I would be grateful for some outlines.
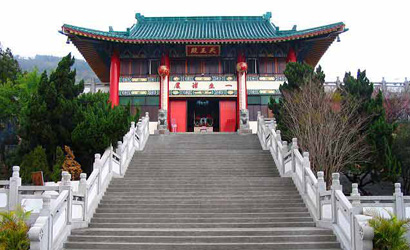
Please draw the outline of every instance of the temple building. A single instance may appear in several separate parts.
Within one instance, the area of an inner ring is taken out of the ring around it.
[[[233,132],[238,130],[242,124],[240,115],[249,116],[248,121],[255,121],[259,110],[265,116],[269,116],[268,107],[269,97],[279,95],[278,87],[286,80],[283,74],[287,62],[306,62],[314,67],[338,35],[346,31],[344,23],[337,23],[298,31],[295,26],[290,30],[282,30],[271,22],[271,12],[259,16],[221,16],[187,17],[146,17],[137,13],[135,23],[124,31],[114,31],[110,26],[109,31],[101,31],[64,24],[61,31],[75,45],[101,81],[109,83],[111,105],[131,104],[133,108],[139,107],[142,113],[149,112],[152,118],[163,115],[166,126],[170,131],[185,132],[197,132],[208,131]]]

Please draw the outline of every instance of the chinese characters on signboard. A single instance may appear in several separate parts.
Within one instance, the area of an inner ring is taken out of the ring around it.
[[[181,89],[181,84],[180,82],[176,82],[174,86],[174,89]],[[198,81],[197,83],[196,81],[192,83],[192,89],[198,89]],[[210,83],[208,88],[211,89],[215,89],[215,87],[213,83],[212,82]],[[229,85],[231,87],[233,85]],[[225,86],[229,86],[227,85],[225,85]]]
[[[218,45],[186,45],[186,56],[219,56],[220,54],[220,46]]]

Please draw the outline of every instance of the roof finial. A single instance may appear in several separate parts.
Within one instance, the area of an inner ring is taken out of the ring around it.
[[[270,20],[272,16],[272,13],[270,12],[265,12],[267,13],[263,15],[263,18],[267,20]]]
[[[135,17],[137,20],[137,21],[141,21],[144,17],[141,13],[137,13],[136,12]]]

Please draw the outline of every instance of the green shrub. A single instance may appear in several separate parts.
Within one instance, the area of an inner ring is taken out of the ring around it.
[[[29,218],[31,212],[26,212],[20,207],[14,211],[0,213],[1,220],[0,221],[0,250],[28,250],[30,247],[30,242],[28,236],[28,232],[29,228],[25,221]]]
[[[405,237],[408,229],[408,225],[410,222],[408,219],[404,220],[399,220],[394,214],[389,212],[390,218],[385,218],[378,213],[372,213],[373,218],[369,221],[369,225],[374,228],[374,237],[373,242],[374,244],[373,248],[377,250],[409,250],[410,248]]]
[[[54,164],[52,173],[50,173],[50,180],[54,182],[57,182],[61,180],[62,167],[64,163],[65,157],[64,153],[61,147],[58,146],[56,149],[56,155],[55,164]]]
[[[32,172],[41,171],[43,172],[44,181],[50,180],[49,179],[49,177],[50,173],[48,164],[47,159],[46,151],[40,146],[38,146],[35,148],[29,153],[24,156],[21,164],[21,168],[20,173],[22,178],[22,182],[25,183],[31,183],[31,176]]]

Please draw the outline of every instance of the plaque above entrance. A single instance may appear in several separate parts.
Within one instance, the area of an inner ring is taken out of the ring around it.
[[[192,57],[199,56],[197,57],[210,56],[219,56],[220,54],[220,46],[218,45],[186,45],[186,56]]]

